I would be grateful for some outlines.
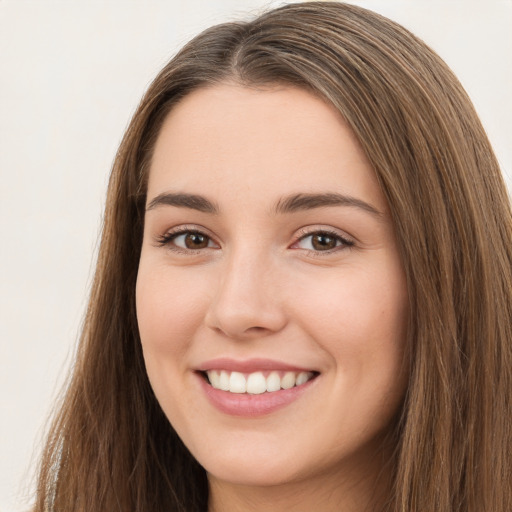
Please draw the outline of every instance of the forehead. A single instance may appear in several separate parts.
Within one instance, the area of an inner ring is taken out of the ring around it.
[[[228,197],[230,193],[251,193],[273,199],[283,194],[306,192],[310,193],[332,191],[354,195],[362,195],[375,203],[378,208],[385,207],[374,173],[357,140],[337,110],[325,101],[302,89],[291,87],[278,87],[262,90],[227,84],[222,84],[194,91],[174,107],[165,120],[156,143],[151,164],[148,188],[148,198],[168,189]]]

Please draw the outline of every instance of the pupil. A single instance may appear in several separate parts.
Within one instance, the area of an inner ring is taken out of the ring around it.
[[[208,237],[198,233],[189,233],[185,238],[185,244],[187,248],[192,249],[200,249],[208,247]]]
[[[336,247],[336,239],[328,234],[318,234],[313,236],[312,243],[313,247],[318,250],[327,250],[332,249]]]

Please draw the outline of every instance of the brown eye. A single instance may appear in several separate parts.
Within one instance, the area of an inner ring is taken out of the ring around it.
[[[166,246],[172,250],[190,251],[207,249],[212,248],[219,248],[210,237],[202,232],[196,231],[185,230],[177,233],[169,233],[159,238],[157,243],[161,246]]]
[[[314,249],[318,251],[322,251],[334,249],[338,243],[338,239],[330,234],[324,233],[317,233],[311,236],[311,244]]]
[[[309,251],[318,253],[323,252],[329,253],[331,251],[339,250],[353,246],[355,244],[350,240],[346,239],[339,234],[326,231],[315,231],[301,237],[292,247],[295,249],[304,249]]]
[[[210,241],[209,237],[203,234],[195,232],[189,232],[175,239],[175,244],[179,246],[178,239],[183,238],[183,245],[188,249],[194,250],[206,248],[209,246]]]

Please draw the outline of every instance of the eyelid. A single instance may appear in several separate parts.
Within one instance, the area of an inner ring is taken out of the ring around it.
[[[316,225],[318,226],[309,226],[301,228],[297,234],[294,241],[290,247],[292,249],[302,240],[310,236],[321,233],[332,236],[341,242],[341,245],[335,247],[335,248],[322,251],[318,250],[302,249],[316,256],[331,254],[335,252],[353,247],[356,243],[354,238],[339,230],[330,226]]]
[[[299,229],[290,248],[303,250],[315,256],[327,255],[341,250],[348,249],[355,245],[355,239],[344,232],[330,226],[316,225],[314,226],[307,226]],[[192,225],[185,224],[176,226],[166,230],[163,234],[155,236],[155,245],[159,247],[166,247],[176,253],[189,254],[197,254],[206,250],[216,249],[220,248],[220,243],[216,241],[215,236],[210,233],[210,231],[202,226],[194,224]],[[331,249],[321,250],[307,249],[295,247],[301,240],[319,233],[325,234],[337,239],[340,244]],[[217,247],[208,247],[197,249],[190,249],[181,247],[172,243],[173,240],[180,236],[189,233],[197,233],[205,236]]]
[[[195,254],[202,251],[214,249],[213,247],[208,247],[200,249],[186,249],[172,244],[173,240],[181,235],[192,233],[200,234],[205,236],[218,247],[214,247],[219,249],[220,245],[216,240],[209,230],[199,225],[179,225],[172,228],[168,229],[162,234],[155,237],[155,244],[159,247],[166,247],[174,252],[188,254]]]

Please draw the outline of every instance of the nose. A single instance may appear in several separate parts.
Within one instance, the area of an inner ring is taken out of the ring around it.
[[[287,322],[284,305],[281,300],[279,272],[271,263],[268,258],[245,254],[235,255],[223,264],[218,276],[217,287],[208,308],[205,318],[206,326],[230,338],[244,340],[267,336],[283,329]]]

